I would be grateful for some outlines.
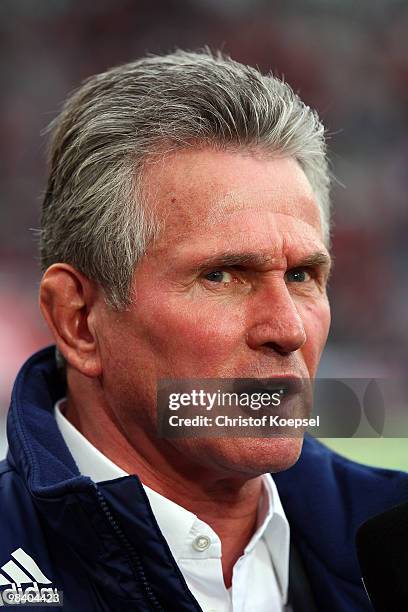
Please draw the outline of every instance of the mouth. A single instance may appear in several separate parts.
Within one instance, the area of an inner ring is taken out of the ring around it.
[[[233,383],[233,391],[239,394],[245,393],[249,395],[260,394],[270,394],[268,395],[278,394],[282,400],[301,393],[305,387],[305,383],[303,379],[292,376],[280,376],[280,377],[256,379],[235,379]]]
[[[309,417],[311,412],[311,400],[310,387],[308,380],[293,376],[278,376],[280,377],[253,379],[235,379],[233,382],[233,390],[241,397],[245,394],[250,398],[247,405],[240,402],[236,408],[244,415],[250,415],[260,417],[265,415],[287,419]],[[271,400],[264,402],[260,399],[267,394]]]

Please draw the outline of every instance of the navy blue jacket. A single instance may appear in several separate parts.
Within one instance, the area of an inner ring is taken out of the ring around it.
[[[63,593],[63,612],[134,612],[163,611],[192,612],[201,609],[189,590],[157,525],[144,490],[136,475],[96,484],[87,477],[81,476],[60,434],[53,415],[54,402],[65,395],[64,383],[59,377],[54,358],[54,348],[50,347],[32,356],[20,371],[14,387],[8,419],[9,456],[0,465],[0,581],[5,572],[1,568],[13,558],[11,553],[20,548],[34,560],[54,588]],[[291,527],[293,539],[302,558],[320,612],[351,612],[371,609],[361,584],[360,574],[354,551],[354,535],[359,524],[369,517],[408,498],[408,476],[403,473],[360,466],[337,455],[315,440],[307,438],[299,461],[292,469],[274,476]],[[58,609],[44,605],[36,610]],[[6,587],[0,585],[0,595]]]

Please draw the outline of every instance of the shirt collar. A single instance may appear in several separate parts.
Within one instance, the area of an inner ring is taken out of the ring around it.
[[[255,538],[261,528],[262,532],[259,537],[263,536],[265,540],[274,566],[281,591],[284,596],[284,602],[287,598],[289,578],[289,567],[290,531],[289,524],[284,511],[275,482],[269,473],[263,476],[264,490],[264,498],[267,497],[266,508],[266,515],[260,528],[259,527],[253,537]],[[248,546],[253,542],[251,540]]]
[[[64,415],[61,410],[61,406],[66,398],[60,400],[56,403],[54,412],[57,424],[67,446],[72,455],[75,462],[81,475],[90,477],[95,482],[101,482],[129,475],[103,454],[84,436],[78,431]]]

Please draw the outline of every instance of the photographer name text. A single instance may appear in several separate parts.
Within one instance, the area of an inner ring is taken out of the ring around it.
[[[168,420],[170,427],[265,427],[274,427],[281,428],[290,427],[296,429],[301,428],[316,427],[320,427],[320,416],[309,418],[287,418],[276,415],[264,415],[260,417],[249,416],[245,417],[240,416],[236,417],[231,417],[224,415],[220,415],[214,418],[202,415],[197,415],[193,417],[181,417],[177,415],[171,415]]]

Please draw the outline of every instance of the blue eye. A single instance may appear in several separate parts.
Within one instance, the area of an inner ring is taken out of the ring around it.
[[[288,271],[285,276],[288,282],[301,283],[307,282],[311,278],[309,273],[306,270],[302,269],[295,269]]]
[[[215,270],[205,274],[204,278],[209,281],[216,283],[229,282],[231,281],[231,274],[222,270]]]

